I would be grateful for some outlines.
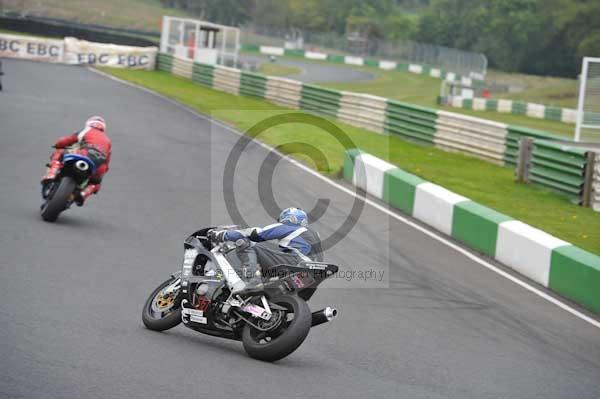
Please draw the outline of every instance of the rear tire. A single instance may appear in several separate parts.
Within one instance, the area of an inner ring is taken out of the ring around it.
[[[242,336],[244,348],[250,357],[263,361],[272,362],[279,360],[287,356],[296,350],[303,342],[306,338],[311,328],[311,323],[312,317],[311,312],[306,302],[297,296],[289,295],[291,296],[282,296],[268,301],[288,308],[294,315],[294,317],[281,334],[273,338],[267,342],[261,342],[256,338],[261,334],[258,330],[247,324],[244,328]]]
[[[42,207],[41,211],[41,215],[44,220],[48,222],[54,222],[62,211],[66,209],[69,199],[69,198],[76,188],[76,183],[72,178],[67,176],[62,178],[58,187]]]
[[[173,309],[164,316],[162,314],[157,318],[153,309],[153,305],[158,296],[161,291],[175,281],[172,277],[157,287],[150,295],[144,306],[142,314],[142,321],[147,328],[154,331],[164,331],[173,328],[182,322],[181,313],[181,299],[180,295],[176,295],[172,305],[169,309]]]

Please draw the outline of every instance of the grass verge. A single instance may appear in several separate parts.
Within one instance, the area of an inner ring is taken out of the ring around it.
[[[263,62],[258,69],[258,73],[269,76],[291,76],[300,74],[303,71],[299,68],[278,64],[277,63]]]
[[[319,83],[319,85],[341,90],[367,93],[433,108],[461,114],[469,115],[504,123],[531,128],[557,134],[569,138],[573,138],[575,126],[555,121],[533,118],[522,115],[497,113],[499,112],[469,110],[447,106],[441,107],[435,102],[440,90],[441,80],[436,78],[400,71],[386,71],[370,67],[361,67],[360,69],[375,74],[375,80],[366,81]],[[545,89],[537,87],[536,91],[545,91],[557,95],[563,89],[549,87]],[[514,94],[515,99],[527,98],[527,93]],[[514,98],[508,95],[502,98]]]
[[[5,11],[21,12],[30,15],[35,15],[56,18],[73,21],[133,29],[160,30],[162,16],[167,15],[184,18],[187,14],[180,10],[164,7],[159,0],[48,0],[41,1],[37,0],[7,0],[3,6]]]
[[[434,148],[413,144],[392,136],[381,135],[347,125],[328,118],[342,129],[360,149],[387,160],[409,172],[513,217],[596,254],[600,254],[600,215],[589,209],[572,205],[567,198],[540,187],[515,183],[513,169],[499,167],[465,155],[449,153]],[[290,110],[258,99],[232,95],[193,84],[188,80],[157,71],[141,71],[103,68],[103,71],[123,79],[146,87],[183,103],[203,113],[209,114],[234,126],[241,131],[245,131],[264,118]],[[273,146],[294,142],[303,142],[317,145],[328,160],[328,166],[319,169],[323,173],[332,176],[339,176],[343,160],[343,149],[334,135],[323,134],[319,129],[299,124],[287,124],[274,127],[260,135],[259,139]]]
[[[352,68],[376,75],[373,80],[345,82],[320,82],[319,85],[336,89],[371,94],[428,107],[519,126],[527,127],[552,133],[573,139],[574,135],[574,125],[548,120],[532,118],[523,115],[507,114],[489,111],[477,111],[438,105],[436,99],[440,91],[441,81],[437,78],[394,70],[389,71],[367,66],[360,67],[315,60],[303,59],[303,61],[325,64],[342,68]],[[512,99],[566,107],[572,105],[574,80],[518,74],[513,74],[495,71],[491,71],[488,75],[491,81],[503,84],[520,85],[529,88],[522,92],[503,95],[502,98]],[[279,58],[298,59],[295,57],[283,56]]]
[[[578,81],[574,79],[550,77],[512,73],[492,70],[487,73],[487,81],[512,86],[521,87],[525,89],[518,92],[494,95],[497,97],[541,104],[551,106],[575,109],[577,107],[578,85]]]

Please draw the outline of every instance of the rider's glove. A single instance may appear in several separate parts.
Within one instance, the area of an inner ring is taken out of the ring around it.
[[[213,241],[215,243],[220,243],[226,241],[226,235],[227,231],[225,230],[215,230],[210,233],[211,235],[211,241]]]

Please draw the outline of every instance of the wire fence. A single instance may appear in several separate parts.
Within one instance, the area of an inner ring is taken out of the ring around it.
[[[355,35],[344,36],[336,33],[314,32],[296,29],[283,30],[264,26],[249,25],[242,28],[242,44],[248,44],[270,46],[276,46],[314,51],[320,51],[332,54],[347,54],[366,57],[371,57],[401,62],[428,65],[483,80],[487,71],[487,59],[484,54],[407,40],[400,40],[392,42],[380,39],[368,39]]]

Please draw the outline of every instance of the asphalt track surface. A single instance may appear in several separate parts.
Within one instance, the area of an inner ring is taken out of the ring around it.
[[[281,65],[299,68],[302,72],[287,77],[306,83],[323,82],[342,82],[368,80],[374,79],[374,75],[366,72],[351,68],[347,66],[338,66],[334,64],[328,64],[324,63],[299,60],[283,57],[276,57],[276,63]],[[267,56],[243,54],[239,56],[243,60],[252,62],[258,65],[269,61]]]
[[[600,396],[600,330],[483,267],[441,243],[367,205],[353,230],[326,255],[345,270],[362,267],[387,272],[388,288],[351,288],[336,280],[320,289],[310,303],[313,309],[335,304],[341,312],[336,322],[314,328],[298,351],[274,365],[247,358],[240,343],[198,334],[182,326],[161,334],[144,329],[139,314],[149,292],[180,266],[183,239],[201,225],[230,222],[219,189],[225,159],[239,136],[163,99],[82,68],[6,60],[5,90],[0,96],[0,398],[189,398],[193,397],[332,398],[596,398]],[[53,225],[39,219],[39,180],[50,146],[59,134],[72,131],[90,114],[104,114],[114,141],[113,164],[102,191],[81,209],[70,209]],[[328,211],[315,225],[324,237],[337,227],[350,208],[354,198],[285,161],[279,163],[273,177],[278,201],[311,209],[318,197],[331,199]],[[255,143],[248,148],[237,169],[236,181],[243,196],[237,203],[251,224],[270,223],[258,201],[256,165],[262,163],[268,151]]]

